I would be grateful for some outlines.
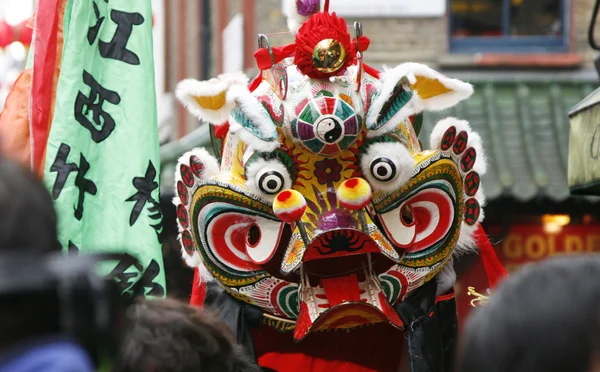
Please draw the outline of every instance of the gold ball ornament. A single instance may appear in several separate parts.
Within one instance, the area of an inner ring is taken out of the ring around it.
[[[317,70],[324,73],[332,73],[337,71],[344,65],[347,54],[345,48],[339,41],[332,39],[324,39],[315,46],[313,53],[313,62]]]

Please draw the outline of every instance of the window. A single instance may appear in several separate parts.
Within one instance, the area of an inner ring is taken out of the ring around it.
[[[450,48],[452,52],[464,53],[485,52],[524,52],[531,53],[568,51],[569,38],[569,0],[450,0]]]

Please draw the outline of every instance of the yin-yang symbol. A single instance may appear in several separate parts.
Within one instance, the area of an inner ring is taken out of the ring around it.
[[[315,126],[315,130],[317,137],[327,144],[334,144],[341,140],[344,136],[344,128],[340,120],[336,117],[332,115],[328,115],[323,117],[317,122]]]

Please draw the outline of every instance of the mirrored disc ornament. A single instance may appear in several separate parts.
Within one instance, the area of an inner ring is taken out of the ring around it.
[[[338,71],[344,64],[347,56],[345,48],[339,41],[331,39],[326,39],[318,43],[315,47],[313,53],[313,61],[315,66],[320,72],[331,73]]]
[[[323,155],[332,155],[340,152],[350,147],[356,140],[358,135],[362,129],[362,121],[349,104],[339,98],[325,96],[308,102],[299,114],[297,119],[293,120],[291,124],[293,136],[305,147],[313,153]]]

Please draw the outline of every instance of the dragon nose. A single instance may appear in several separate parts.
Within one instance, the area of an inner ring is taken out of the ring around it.
[[[298,191],[291,189],[287,189],[280,192],[275,198],[273,202],[273,211],[277,218],[284,222],[290,223],[299,221],[304,214],[307,207],[306,201],[303,195]]]
[[[336,192],[338,200],[341,206],[350,210],[360,210],[366,207],[370,203],[372,196],[372,191],[368,182],[362,178],[352,178],[343,182],[338,188]]]
[[[301,220],[302,217],[306,211],[307,205],[305,198],[300,192],[292,189],[287,189],[280,192],[275,198],[273,202],[273,211],[276,217],[280,219],[281,221],[289,223],[295,223],[299,230],[301,238],[304,243],[305,247],[308,246],[309,242],[308,234],[304,225]]]
[[[368,227],[365,215],[364,208],[371,202],[372,194],[372,190],[368,182],[362,178],[352,178],[343,182],[338,188],[336,192],[337,198],[341,206],[350,210],[357,211],[362,230],[366,233],[368,233]]]

